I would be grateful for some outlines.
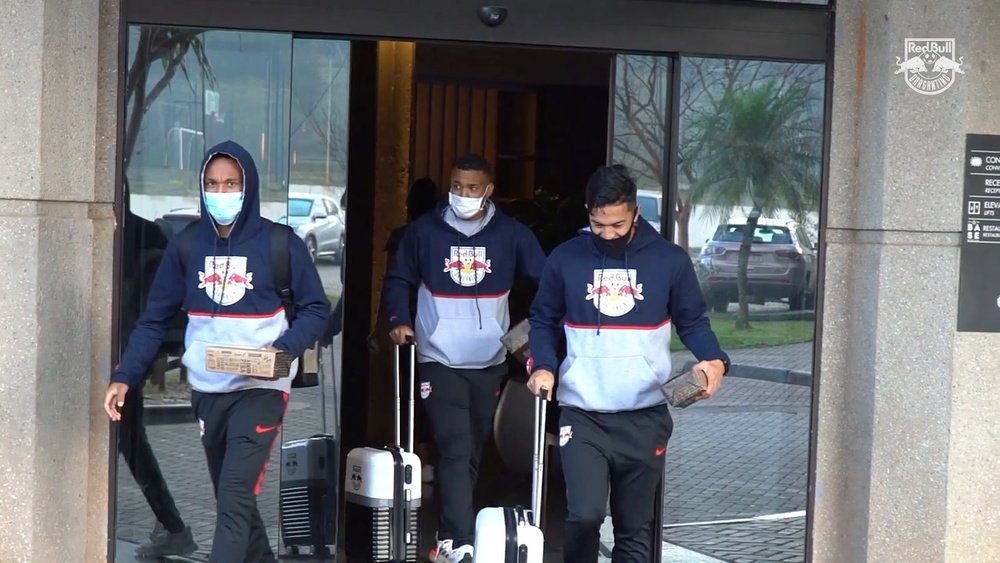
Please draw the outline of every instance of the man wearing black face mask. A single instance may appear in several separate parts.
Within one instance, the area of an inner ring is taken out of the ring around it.
[[[682,341],[700,361],[693,368],[707,374],[708,386],[700,398],[708,398],[718,389],[729,363],[705,317],[706,307],[688,252],[660,237],[639,214],[635,183],[622,165],[598,168],[587,183],[586,196],[591,232],[560,245],[549,255],[531,311],[530,349],[533,355],[533,372],[528,384],[533,393],[547,388],[551,400],[557,366],[556,345],[560,329],[566,333],[567,357],[561,366],[557,396],[560,406],[560,452],[567,490],[565,562],[595,562],[598,556],[599,534],[610,489],[615,542],[612,560],[618,563],[648,563],[654,539],[650,531],[655,507],[651,499],[664,469],[666,445],[672,431],[672,421],[661,387],[671,374],[670,340],[672,323]]]

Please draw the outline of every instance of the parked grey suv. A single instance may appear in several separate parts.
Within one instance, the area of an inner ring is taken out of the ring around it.
[[[304,240],[314,261],[322,256],[339,262],[343,256],[345,237],[345,220],[343,211],[335,198],[326,195],[300,192],[290,192],[288,196],[288,215],[278,221],[287,224]]]
[[[815,303],[816,250],[806,231],[795,222],[760,218],[754,232],[747,272],[751,303],[787,302],[791,310],[812,309]],[[696,267],[700,284],[711,311],[726,312],[729,303],[738,301],[737,277],[739,252],[746,223],[746,219],[734,219],[718,227],[711,240],[706,243],[699,256]]]

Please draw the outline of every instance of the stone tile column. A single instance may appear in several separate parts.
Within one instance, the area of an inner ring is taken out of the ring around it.
[[[838,0],[837,5],[826,265],[819,406],[813,557],[815,562],[959,562],[1000,560],[1000,491],[996,460],[1000,458],[1000,413],[995,394],[1000,358],[1000,334],[979,335],[956,333],[965,133],[1000,133],[1000,114],[995,101],[1000,91],[1000,10],[991,0]],[[908,88],[895,62],[903,58],[905,38],[954,38],[964,72],[946,92],[924,96]]]
[[[98,410],[110,367],[114,171],[117,98],[118,1],[85,2],[66,0],[4,0],[0,22],[0,322],[5,340],[0,350],[0,532],[0,559],[7,561],[104,561],[107,549],[108,421]]]

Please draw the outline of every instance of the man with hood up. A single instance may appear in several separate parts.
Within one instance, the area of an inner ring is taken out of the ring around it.
[[[201,216],[187,259],[180,257],[180,235],[172,238],[155,276],[145,311],[137,322],[118,365],[113,371],[104,406],[111,420],[120,420],[120,409],[128,392],[138,388],[175,314],[183,308],[188,316],[183,360],[192,389],[192,406],[198,422],[217,501],[217,517],[210,562],[275,561],[256,503],[270,451],[279,433],[291,385],[291,377],[270,381],[205,370],[205,347],[216,345],[276,349],[297,357],[321,336],[326,326],[330,309],[322,284],[302,239],[289,235],[289,257],[294,314],[289,322],[271,270],[271,222],[261,217],[257,168],[247,150],[230,140],[208,150],[201,171]]]
[[[654,513],[654,493],[663,473],[667,442],[672,432],[672,420],[661,386],[671,374],[671,325],[700,362],[692,368],[706,373],[708,384],[700,398],[709,398],[719,387],[730,363],[705,317],[706,305],[687,251],[661,237],[639,214],[636,184],[622,165],[601,167],[590,177],[585,190],[591,230],[556,247],[547,261],[531,311],[529,345],[533,358],[533,373],[527,384],[534,394],[544,389],[551,400],[557,368],[559,373],[557,396],[561,408],[559,442],[567,496],[567,510],[564,560],[569,563],[592,563],[598,560],[600,532],[609,496],[615,539],[612,560],[618,563],[648,563],[653,542],[661,539],[650,532]],[[560,367],[557,360],[558,333],[565,332],[567,356]]]
[[[382,311],[391,328],[390,337],[398,345],[415,336],[419,390],[440,457],[435,477],[440,495],[438,542],[429,559],[434,563],[472,563],[475,517],[472,500],[483,445],[488,437],[501,385],[507,373],[505,348],[500,339],[510,326],[508,297],[516,276],[521,275],[537,280],[544,264],[544,253],[530,229],[503,213],[490,200],[494,188],[490,165],[481,155],[467,155],[457,159],[452,170],[449,199],[408,225],[384,282]],[[410,308],[410,291],[417,292],[417,310],[415,327]]]

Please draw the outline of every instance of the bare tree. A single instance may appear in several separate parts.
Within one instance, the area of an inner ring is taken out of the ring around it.
[[[126,168],[131,161],[144,117],[157,98],[170,84],[178,69],[182,71],[189,85],[194,89],[185,59],[189,52],[193,53],[208,83],[214,86],[215,81],[202,38],[203,30],[171,27],[143,26],[139,33],[134,56],[127,72],[125,89],[126,115],[126,126],[123,158]],[[163,73],[153,85],[149,84],[150,70],[156,62],[162,65]]]

